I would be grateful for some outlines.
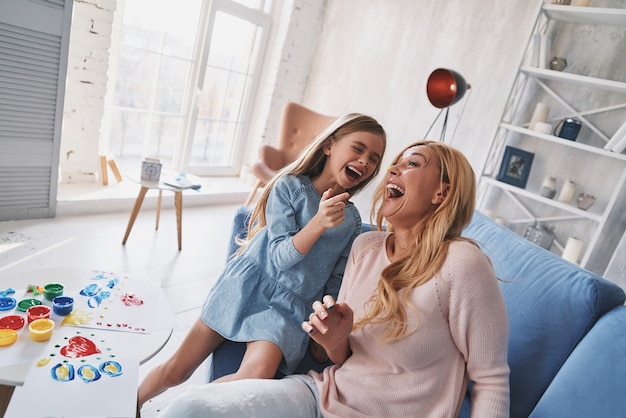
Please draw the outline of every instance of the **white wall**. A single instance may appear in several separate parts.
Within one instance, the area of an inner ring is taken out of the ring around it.
[[[542,0],[511,0],[507,1],[463,0],[432,1],[428,0],[327,0],[325,17],[304,100],[305,104],[332,115],[355,111],[371,115],[382,123],[388,134],[388,150],[385,163],[403,146],[414,140],[422,139],[439,110],[429,103],[426,93],[426,82],[432,70],[441,67],[457,70],[471,85],[471,89],[461,101],[451,107],[446,140],[467,154],[475,170],[479,172],[502,112]],[[369,213],[372,187],[354,198],[362,213]],[[440,125],[435,125],[428,138],[439,139]]]
[[[68,60],[68,67],[60,157],[60,182],[95,182],[99,180],[99,146],[107,83],[113,16],[117,4],[116,0],[92,0],[88,2],[79,0],[74,1]]]

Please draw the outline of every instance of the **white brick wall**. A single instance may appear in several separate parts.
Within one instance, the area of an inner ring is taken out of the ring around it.
[[[104,108],[113,16],[117,2],[113,0],[75,0],[74,5],[68,59],[68,68],[60,158],[61,182],[94,182],[99,180],[99,141]]]

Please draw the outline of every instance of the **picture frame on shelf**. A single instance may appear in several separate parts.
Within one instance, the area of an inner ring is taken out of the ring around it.
[[[528,180],[534,157],[533,153],[517,148],[510,146],[506,146],[505,149],[502,161],[496,180],[522,188],[525,188]]]

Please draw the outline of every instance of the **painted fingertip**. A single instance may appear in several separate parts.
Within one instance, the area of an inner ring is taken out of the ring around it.
[[[332,304],[328,306],[326,306],[327,311],[328,310],[330,310],[335,308],[335,306],[336,305]]]
[[[308,334],[312,334],[314,329],[313,328],[310,324],[305,323],[303,324],[303,328]]]

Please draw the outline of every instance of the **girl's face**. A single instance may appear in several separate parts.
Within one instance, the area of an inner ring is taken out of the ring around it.
[[[370,177],[374,172],[381,160],[384,148],[384,141],[379,135],[368,132],[354,132],[344,136],[338,140],[332,140],[324,148],[324,152],[328,157],[324,170],[323,176],[329,176],[327,179],[336,184],[335,190],[336,193],[352,188]],[[336,190],[338,187],[344,190]]]
[[[406,150],[399,156],[395,163],[390,166],[386,175],[386,193],[380,213],[396,228],[403,226],[409,228],[429,213],[434,211],[444,200],[449,188],[449,184],[441,183],[440,170],[436,161],[434,152],[428,147],[424,145],[417,145]]]

